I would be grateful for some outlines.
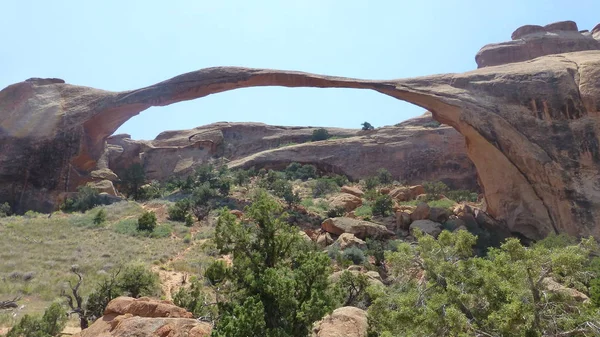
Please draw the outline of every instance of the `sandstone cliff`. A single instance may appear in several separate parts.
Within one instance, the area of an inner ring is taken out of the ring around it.
[[[59,80],[30,80],[12,85],[0,91],[0,201],[11,201],[17,208],[34,207],[40,209],[50,209],[52,204],[39,201],[74,189],[82,182],[91,179],[90,172],[95,169],[104,152],[106,139],[126,120],[153,105],[165,105],[243,87],[275,85],[290,87],[328,87],[370,89],[420,106],[432,112],[434,119],[453,127],[465,137],[468,154],[476,167],[491,216],[506,222],[511,230],[532,238],[539,238],[553,232],[563,232],[575,235],[600,235],[600,186],[597,182],[600,171],[600,155],[598,115],[600,108],[600,51],[580,51],[544,56],[527,61],[487,67],[462,74],[446,74],[415,78],[383,81],[370,81],[317,75],[298,72],[227,67],[206,69],[181,75],[166,81],[141,89],[117,93],[66,84]]]
[[[313,127],[288,127],[274,126],[258,123],[216,123],[189,130],[163,132],[153,141],[132,141],[126,134],[109,137],[107,141],[107,167],[118,174],[135,162],[142,163],[148,178],[163,181],[174,175],[185,175],[194,168],[214,158],[226,158],[231,168],[267,168],[282,169],[292,162],[314,165],[325,172],[344,174],[353,179],[359,179],[375,174],[378,169],[385,168],[397,179],[412,184],[417,184],[425,181],[442,180],[453,188],[478,190],[477,180],[474,166],[467,157],[464,138],[451,127],[438,125],[429,114],[409,120],[398,125],[367,131],[352,129],[326,128],[334,140],[311,142]]]

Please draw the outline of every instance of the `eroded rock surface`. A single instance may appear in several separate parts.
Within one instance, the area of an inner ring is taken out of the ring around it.
[[[367,312],[361,309],[354,307],[343,307],[335,310],[321,321],[315,323],[311,337],[367,337],[368,321]]]
[[[209,324],[200,322],[193,318],[192,314],[184,309],[178,307],[167,301],[159,301],[146,298],[135,299],[128,297],[120,297],[111,301],[106,308],[103,316],[97,320],[86,329],[74,336],[81,337],[115,337],[140,336],[198,337],[209,337],[212,329]]]
[[[581,51],[596,50],[600,50],[600,37],[589,33],[579,31],[576,23],[572,21],[561,21],[544,26],[532,25],[527,25],[520,27],[511,34],[512,41],[489,44],[483,47],[476,55],[476,61],[479,68],[517,62],[527,61],[541,56]]]
[[[188,73],[145,88],[123,92],[111,92],[66,84],[60,81],[34,79],[12,85],[0,91],[0,202],[9,201],[17,211],[27,208],[52,210],[59,195],[91,180],[90,172],[96,170],[104,152],[107,138],[128,119],[151,106],[165,105],[237,88],[273,85],[291,87],[328,87],[370,89],[420,106],[432,112],[433,118],[442,123],[453,127],[465,137],[468,154],[476,167],[487,205],[486,211],[497,220],[504,222],[511,231],[536,239],[553,232],[600,237],[600,151],[598,118],[600,110],[600,51],[592,50],[543,56],[527,61],[487,67],[460,74],[446,74],[399,80],[373,81],[324,76],[298,72],[230,67],[211,68]]]

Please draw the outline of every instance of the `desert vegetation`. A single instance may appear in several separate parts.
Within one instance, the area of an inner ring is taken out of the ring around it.
[[[453,190],[442,182],[426,182],[418,186],[407,186],[383,169],[352,183],[347,177],[318,170],[315,166],[293,162],[282,170],[228,170],[224,165],[203,165],[184,178],[174,178],[165,183],[140,181],[130,185],[129,199],[111,204],[91,188],[82,188],[79,194],[66,201],[62,211],[48,215],[29,212],[22,216],[11,215],[9,206],[1,208],[0,227],[0,260],[0,299],[14,304],[0,310],[0,326],[12,327],[7,336],[55,336],[67,325],[85,328],[98,319],[109,302],[119,296],[169,298],[202,321],[211,323],[213,336],[304,336],[310,334],[313,324],[338,307],[352,306],[368,312],[369,336],[589,336],[600,333],[600,250],[592,238],[577,239],[559,235],[537,242],[521,242],[515,238],[500,238],[465,220],[479,206],[477,192]],[[343,235],[324,226],[327,218],[369,223],[374,229],[364,234],[346,229]],[[177,275],[179,281],[166,287],[164,275]],[[436,228],[414,226],[429,220]]]

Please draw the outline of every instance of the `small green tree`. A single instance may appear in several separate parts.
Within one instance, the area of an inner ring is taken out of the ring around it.
[[[321,197],[339,190],[339,186],[332,179],[320,178],[315,181],[312,189],[313,197]]]
[[[130,296],[136,298],[141,296],[154,295],[156,294],[158,285],[159,284],[158,275],[147,269],[144,265],[138,264],[134,264],[125,267],[117,279],[119,288],[123,292],[127,293]]]
[[[378,178],[380,183],[385,185],[390,184],[393,182],[393,178],[391,174],[387,169],[383,168],[382,168],[377,171],[377,176]]]
[[[107,218],[107,215],[105,210],[103,209],[105,208],[100,208],[97,212],[93,219],[93,223],[96,225],[99,225],[105,222]]]
[[[97,190],[89,186],[79,186],[77,194],[74,198],[69,198],[61,205],[61,209],[66,212],[84,212],[97,206],[107,204],[109,203],[107,199],[99,194]]]
[[[182,222],[186,221],[186,217],[191,209],[191,201],[187,198],[179,200],[172,206],[168,208],[168,215],[170,220]]]
[[[589,310],[588,306],[559,291],[548,291],[546,284],[547,278],[577,286],[588,277],[584,271],[591,252],[598,248],[592,239],[584,239],[578,245],[558,246],[543,243],[525,247],[515,238],[509,239],[498,248],[490,249],[486,257],[474,257],[472,252],[477,238],[466,231],[450,232],[444,231],[436,238],[414,231],[418,244],[399,243],[396,252],[386,252],[386,263],[389,272],[388,279],[393,284],[384,291],[369,294],[375,297],[369,309],[370,328],[381,335],[398,336],[432,335],[439,336],[560,336],[595,335],[599,333],[597,313]],[[421,272],[424,279],[419,280]]]
[[[193,279],[188,289],[183,287],[174,294],[173,299],[174,304],[178,306],[186,309],[196,317],[208,316],[213,317],[215,316],[214,307],[209,303],[209,299],[202,288],[202,282],[197,279]]]
[[[375,201],[372,207],[372,211],[374,215],[378,215],[383,217],[387,216],[393,212],[393,203],[392,198],[388,195],[379,195],[375,200]]]
[[[423,184],[423,186],[426,192],[427,196],[427,201],[436,200],[440,199],[442,195],[445,195],[449,190],[448,186],[444,183],[440,181],[436,181],[438,182],[427,182]]]
[[[155,213],[151,211],[145,211],[138,219],[137,231],[144,231],[153,232],[157,224],[157,219]]]
[[[367,292],[366,290],[369,285],[368,277],[362,273],[353,273],[346,270],[341,273],[339,280],[335,284],[333,288],[334,295],[336,298],[338,306],[350,306],[361,307],[362,309],[366,309],[367,296]]]
[[[67,320],[67,314],[64,308],[59,303],[52,303],[45,311],[42,317],[35,317],[28,315],[26,315],[8,332],[7,337],[50,337],[59,336],[66,324]]]
[[[219,307],[220,317],[213,332],[217,336],[306,336],[315,321],[321,319],[331,308],[332,300],[327,291],[328,285],[327,277],[330,271],[329,258],[323,253],[315,250],[301,239],[296,229],[284,222],[287,217],[278,203],[273,200],[263,191],[259,191],[245,213],[251,220],[252,225],[243,224],[236,217],[226,210],[221,212],[216,229],[215,241],[221,254],[231,254],[233,258],[233,265],[228,273],[215,271],[210,278],[214,278],[213,283],[226,278],[229,289],[225,295],[226,299]]]
[[[379,186],[381,182],[380,181],[378,176],[369,176],[371,177],[367,177],[364,181],[365,188],[366,190],[370,190],[374,189]]]
[[[364,263],[366,258],[364,252],[364,251],[357,247],[352,247],[345,249],[342,253],[343,258],[347,260],[352,261],[352,263],[356,265],[360,265]]]
[[[145,179],[145,172],[142,165],[139,163],[134,163],[126,169],[123,173],[121,177],[121,184],[123,187],[125,194],[129,197],[131,197],[136,200],[139,200],[141,196],[141,186],[144,185]]]
[[[321,141],[329,139],[331,137],[329,133],[326,129],[322,128],[318,128],[320,129],[315,129],[313,132],[311,140],[314,141]]]
[[[369,130],[373,130],[374,128],[369,122],[365,122],[361,124],[362,126],[362,130],[366,131]]]
[[[239,186],[246,186],[250,181],[250,176],[248,172],[248,171],[241,169],[234,171],[234,177],[233,179],[235,184]]]
[[[0,218],[5,217],[6,217],[12,214],[12,210],[8,202],[4,202],[6,203],[0,204]]]

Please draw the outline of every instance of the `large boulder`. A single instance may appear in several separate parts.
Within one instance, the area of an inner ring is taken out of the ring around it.
[[[362,205],[362,200],[360,197],[350,194],[346,193],[342,193],[333,196],[329,199],[329,203],[331,207],[336,208],[343,208],[346,212],[350,212]]]
[[[356,187],[348,186],[346,185],[341,187],[341,192],[350,194],[358,197],[362,197],[364,194],[364,193],[360,188]]]
[[[336,245],[340,248],[338,249],[344,250],[348,248],[355,247],[362,249],[367,249],[366,242],[358,238],[353,234],[349,233],[342,233],[337,239],[334,243]]]
[[[148,336],[191,337],[209,337],[212,329],[209,324],[200,322],[193,318],[192,314],[184,309],[178,307],[167,301],[159,301],[146,298],[135,299],[126,297],[119,297],[109,303],[102,317],[97,320],[86,329],[76,334],[75,337],[115,337]]]
[[[410,230],[411,232],[415,230],[416,229],[418,229],[424,233],[436,237],[442,232],[443,228],[442,224],[428,220],[417,220],[413,222],[412,222],[410,226]]]
[[[567,287],[557,282],[550,277],[547,277],[542,280],[542,283],[546,289],[550,292],[566,295],[578,302],[589,302],[589,297],[583,293],[575,289]]]
[[[332,244],[334,241],[329,232],[322,232],[317,236],[316,243],[318,247],[323,248],[324,248]]]
[[[395,234],[385,227],[385,226],[370,222],[361,220],[344,217],[338,217],[334,218],[330,218],[323,221],[322,225],[322,229],[332,234],[339,235],[346,233],[354,234],[357,237],[364,240],[369,237],[382,238],[393,236]]]
[[[412,221],[428,219],[430,215],[430,206],[426,203],[424,202],[420,202],[411,214],[411,219]]]
[[[105,193],[112,196],[116,196],[118,195],[112,182],[113,181],[107,180],[101,180],[99,181],[94,181],[87,184],[89,186],[96,190],[100,193]]]
[[[431,207],[429,211],[429,220],[440,223],[444,223],[445,222],[449,219],[450,213],[447,209],[438,207]]]
[[[312,333],[312,337],[366,337],[368,328],[368,319],[367,312],[361,309],[354,307],[342,307],[335,310],[320,321],[315,323]]]

